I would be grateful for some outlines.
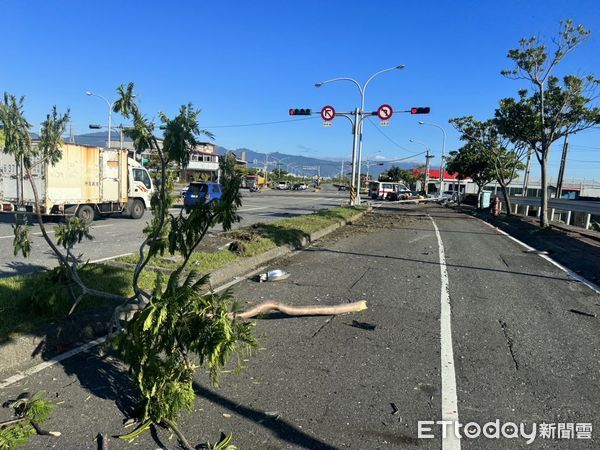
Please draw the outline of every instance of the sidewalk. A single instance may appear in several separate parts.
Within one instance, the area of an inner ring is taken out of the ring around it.
[[[556,261],[595,284],[600,286],[600,233],[561,225],[552,227],[544,230],[540,229],[538,220],[530,217],[500,215],[502,216],[494,217],[486,212],[480,212],[470,208],[463,207],[459,210],[480,218],[497,227],[539,251],[544,251]]]

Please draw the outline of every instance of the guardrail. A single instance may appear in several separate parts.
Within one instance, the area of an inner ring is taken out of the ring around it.
[[[600,217],[600,201],[584,201],[560,199],[549,199],[548,206],[550,213],[549,220],[561,222],[567,224],[589,229],[592,216],[596,216]],[[534,208],[535,214],[538,218],[541,214],[541,198],[537,197],[509,197],[514,214],[530,215],[530,210]],[[502,207],[506,210],[506,205],[502,202]],[[521,206],[522,212],[518,212]]]

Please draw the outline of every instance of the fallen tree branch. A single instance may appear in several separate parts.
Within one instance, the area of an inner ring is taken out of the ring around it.
[[[318,305],[300,306],[292,306],[273,301],[266,301],[248,310],[235,314],[230,312],[230,318],[237,318],[248,319],[264,313],[275,311],[291,316],[335,315],[362,311],[367,309],[367,302],[364,300],[351,303],[325,306]]]

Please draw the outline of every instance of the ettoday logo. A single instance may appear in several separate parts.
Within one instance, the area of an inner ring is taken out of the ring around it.
[[[438,436],[436,425],[441,427],[441,438],[446,439],[451,432],[458,438],[478,439],[482,437],[488,439],[524,439],[528,445],[534,442],[536,438],[549,439],[591,439],[592,429],[592,423],[533,423],[529,424],[509,422],[502,423],[498,418],[494,421],[481,424],[474,422],[463,424],[457,421],[442,420],[438,421],[418,421],[418,439],[432,439]]]

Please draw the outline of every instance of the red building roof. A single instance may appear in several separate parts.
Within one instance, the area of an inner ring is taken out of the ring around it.
[[[430,180],[434,180],[439,179],[440,175],[440,170],[436,169],[430,168],[429,172],[429,176]],[[450,173],[444,170],[444,180],[458,180],[456,173]],[[417,168],[413,169],[413,174],[417,175],[425,173],[425,168]],[[465,180],[470,180],[470,178],[466,178]]]

